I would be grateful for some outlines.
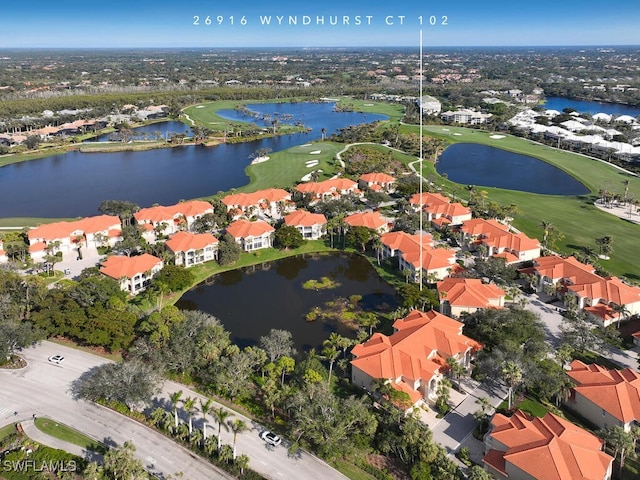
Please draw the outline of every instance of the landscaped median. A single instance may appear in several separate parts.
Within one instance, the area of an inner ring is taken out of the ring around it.
[[[59,440],[73,444],[82,448],[85,450],[103,454],[106,452],[107,448],[106,446],[92,439],[72,428],[51,419],[38,417],[34,420],[35,427],[43,433]]]

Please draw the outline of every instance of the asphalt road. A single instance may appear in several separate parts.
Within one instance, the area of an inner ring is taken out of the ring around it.
[[[40,346],[24,350],[23,355],[30,365],[20,370],[0,370],[0,426],[18,420],[31,419],[33,414],[57,420],[84,433],[94,439],[109,445],[119,445],[131,440],[136,447],[136,455],[147,469],[161,479],[182,472],[181,478],[195,480],[229,478],[226,474],[161,434],[129,418],[90,402],[74,400],[69,391],[71,383],[89,368],[108,362],[103,358],[78,350],[44,341]],[[250,459],[250,467],[268,478],[277,479],[299,478],[324,480],[335,479],[345,480],[344,476],[320,460],[306,453],[293,457],[288,455],[286,442],[275,448],[267,446],[258,436],[262,428],[245,418],[252,430],[238,435],[237,454],[247,454]],[[198,395],[177,384],[168,381],[163,388],[165,392],[182,389],[184,393],[183,398]],[[52,354],[62,354],[66,359],[59,365],[51,364],[47,359]],[[232,444],[232,434],[222,431],[222,443]],[[217,424],[210,422],[209,435],[217,430]],[[161,395],[160,401],[169,396]],[[201,419],[194,424],[200,425]]]

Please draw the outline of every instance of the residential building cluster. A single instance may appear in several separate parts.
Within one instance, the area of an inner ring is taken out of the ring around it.
[[[547,256],[534,259],[532,267],[520,270],[523,273],[533,275],[535,279],[534,283],[538,291],[543,291],[547,289],[555,295],[561,297],[568,308],[573,306],[587,313],[602,326],[608,326],[629,316],[640,313],[640,287],[629,285],[616,276],[602,277],[595,272],[595,268],[591,265],[585,264],[572,257],[564,258],[557,256]]]
[[[541,113],[531,110],[524,110],[509,120],[511,126],[527,133],[530,137],[549,140],[597,155],[610,154],[623,161],[637,161],[640,157],[640,122],[632,116],[624,115],[615,117],[609,114],[599,113],[593,115],[590,120],[583,118],[576,112],[570,115],[574,117],[557,125],[539,123],[538,118],[542,117],[551,120],[562,113],[555,110],[547,110]],[[638,132],[637,137],[632,143],[621,142],[613,139],[621,133],[615,128],[616,124],[630,126],[632,130]]]
[[[59,138],[82,134],[91,131],[95,132],[118,123],[127,123],[145,121],[167,117],[170,108],[165,105],[150,106],[140,109],[133,105],[122,107],[130,113],[116,113],[99,118],[89,119],[80,119],[54,126],[53,112],[47,111],[43,112],[42,119],[52,118],[50,124],[40,128],[28,128],[24,130],[9,131],[0,134],[0,144],[11,147],[21,145],[31,136],[35,136],[42,141],[48,141]],[[71,111],[69,112],[58,112],[59,115],[69,115],[80,112]]]

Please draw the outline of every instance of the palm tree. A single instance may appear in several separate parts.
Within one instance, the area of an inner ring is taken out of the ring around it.
[[[318,182],[318,181],[320,177],[320,173],[318,170],[314,170],[309,174],[309,178],[311,182]]]
[[[542,220],[537,226],[542,227],[543,231],[543,238],[542,242],[543,246],[547,247],[547,239],[550,231],[554,229],[554,227],[552,223],[548,221]]]
[[[200,411],[203,417],[203,440],[207,435],[206,430],[207,424],[207,420],[206,416],[210,413],[212,409],[212,405],[213,401],[211,399],[207,399],[207,400],[203,402],[204,401],[200,400]]]
[[[376,252],[376,256],[377,264],[380,265],[380,260],[383,247],[383,243],[382,242],[379,234],[376,234],[374,238],[371,241],[371,245],[375,252]]]
[[[624,304],[619,304],[613,303],[612,308],[613,312],[617,314],[617,325],[618,329],[619,327],[621,320],[625,320],[629,317],[630,312],[626,305]]]
[[[240,475],[242,476],[244,472],[244,468],[245,469],[248,467],[250,458],[245,454],[241,454],[243,455],[238,456],[235,461],[236,465],[240,470]]]
[[[523,373],[521,367],[515,362],[511,360],[507,360],[503,365],[501,370],[503,378],[508,387],[508,410],[511,410],[513,393],[514,388],[519,384],[522,380]]]
[[[331,378],[334,364],[340,354],[340,352],[337,347],[328,340],[323,341],[323,347],[322,354],[324,358],[328,360],[329,364],[329,372],[327,385],[330,386],[331,382]]]
[[[447,366],[450,368],[451,375],[456,378],[457,388],[460,389],[460,379],[462,375],[466,372],[464,365],[454,357],[450,356],[446,361]]]
[[[626,204],[628,196],[628,193],[630,181],[629,179],[626,179],[622,181],[623,186],[624,184],[624,189],[623,200],[624,204]]]
[[[183,407],[187,414],[188,418],[189,436],[191,436],[193,432],[192,418],[195,411],[196,399],[191,397],[187,397],[183,402]]]
[[[236,460],[236,446],[237,434],[248,430],[248,427],[245,421],[238,419],[226,422],[233,433],[233,459]]]
[[[226,420],[230,415],[231,417],[231,412],[227,411],[222,407],[218,407],[217,409],[213,409],[211,412],[214,418],[218,424],[218,451],[220,450],[221,444],[221,429],[224,427],[227,432],[228,428]]]
[[[585,263],[589,264],[593,264],[595,259],[597,258],[597,254],[595,250],[592,246],[588,245],[582,247],[582,259]]]
[[[170,394],[170,401],[173,406],[173,410],[175,422],[175,428],[179,427],[178,426],[178,415],[177,411],[178,407],[178,402],[179,402],[181,398],[183,393],[181,389],[180,391]]]
[[[204,443],[203,448],[206,453],[211,456],[218,448],[218,440],[212,436],[210,437],[205,437],[204,439]]]

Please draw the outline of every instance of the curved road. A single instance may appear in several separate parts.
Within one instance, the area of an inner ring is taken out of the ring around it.
[[[163,435],[127,417],[90,402],[74,400],[69,391],[71,383],[90,368],[109,361],[83,351],[45,341],[39,346],[25,350],[22,354],[29,364],[26,368],[19,370],[0,370],[0,426],[19,420],[31,420],[32,414],[57,420],[84,433],[91,438],[109,445],[121,445],[126,441],[132,441],[136,447],[136,455],[147,469],[161,479],[182,474],[181,478],[193,480],[231,478],[225,473]],[[347,479],[347,478],[316,457],[303,452],[295,456],[288,455],[286,442],[276,448],[270,447],[258,437],[261,426],[235,413],[230,418],[243,418],[251,429],[237,436],[237,455],[244,454],[249,456],[251,468],[271,479],[303,478],[313,480]],[[166,382],[157,402],[167,405],[168,392],[180,389],[184,391],[183,397],[201,397],[180,384]],[[66,358],[59,366],[51,363],[46,359],[52,354],[61,354]],[[232,434],[223,430],[221,437],[224,444],[232,444]],[[217,431],[217,424],[210,422],[209,435]],[[200,427],[202,419],[193,422]]]

